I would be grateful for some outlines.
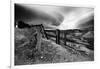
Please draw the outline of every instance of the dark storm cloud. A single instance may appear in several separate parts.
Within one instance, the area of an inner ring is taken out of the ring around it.
[[[52,25],[56,26],[60,24],[59,23],[56,19],[45,13],[41,11],[37,10],[34,8],[30,9],[30,8],[25,6],[21,4],[15,4],[15,19],[16,23],[18,21],[23,21],[29,24],[40,24],[41,23],[45,25],[46,26],[49,26],[49,24]],[[59,16],[60,19],[58,20],[62,20],[61,19]],[[46,24],[47,24],[48,25],[46,25]]]
[[[92,28],[94,27],[94,16],[92,16],[88,18],[91,18],[87,21],[79,24],[78,27],[82,29],[87,28],[93,27]]]
[[[32,18],[33,19],[37,18],[37,16],[36,12],[32,11],[32,12],[19,4],[15,4],[15,18],[16,22],[18,20],[24,20],[22,21],[27,20]]]

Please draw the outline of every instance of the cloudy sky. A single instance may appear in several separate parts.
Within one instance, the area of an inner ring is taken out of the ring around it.
[[[93,22],[92,22],[94,19],[94,10],[93,8],[79,7],[63,6],[55,6],[45,5],[41,5],[25,4],[15,4],[15,20],[16,22],[21,20],[22,21],[26,22],[26,23],[35,25],[37,24],[41,24],[41,23],[46,27],[44,28],[57,29],[65,30],[68,29],[73,29],[85,27],[88,25],[88,26],[93,25]]]

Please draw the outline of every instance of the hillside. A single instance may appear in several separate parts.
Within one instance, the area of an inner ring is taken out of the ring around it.
[[[56,44],[54,41],[44,38],[43,39],[42,35],[37,35],[41,33],[37,32],[36,34],[36,30],[38,30],[34,27],[35,28],[25,29],[16,29],[15,27],[15,37],[16,35],[15,42],[15,65],[19,65],[34,64],[52,63],[65,62],[71,62],[86,61],[92,61],[94,60],[93,55],[93,50],[91,50],[87,48],[86,47],[86,46],[79,44],[75,43],[77,44],[71,42],[67,42],[67,45],[66,46],[61,44],[61,45]],[[72,39],[74,39],[75,35],[74,37]],[[40,36],[42,37],[38,37],[39,36]],[[71,39],[71,37],[69,38]]]

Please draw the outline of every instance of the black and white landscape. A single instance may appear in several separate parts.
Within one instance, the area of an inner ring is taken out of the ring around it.
[[[94,10],[93,8],[83,7],[59,6],[41,5],[23,4],[14,4],[14,22],[15,20],[14,27],[14,41],[15,39],[14,48],[14,64],[17,65],[26,65],[41,64],[54,63],[73,62],[92,61],[94,60]]]

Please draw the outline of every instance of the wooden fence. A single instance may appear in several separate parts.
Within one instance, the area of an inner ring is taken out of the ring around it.
[[[79,42],[75,40],[69,39],[65,36],[67,36],[67,31],[65,30],[66,31],[62,30],[64,31],[60,30],[56,29],[57,30],[44,30],[46,35],[46,38],[49,39],[49,37],[52,37],[56,39],[56,43],[59,44],[60,44],[60,40],[62,40],[65,46],[66,44],[66,42],[70,42],[78,44],[87,45],[89,44],[79,41],[81,42]],[[50,33],[54,33],[55,34],[50,34]]]
[[[31,27],[35,27],[34,26],[41,29],[39,29],[39,32],[42,33],[42,37],[49,39],[52,37],[55,38],[55,42],[58,44],[60,44],[60,41],[63,41],[64,45],[66,45],[66,42],[70,42],[78,44],[87,45],[88,47],[88,44],[84,42],[81,41],[79,42],[75,40],[67,38],[66,36],[67,36],[69,32],[65,30],[61,30],[57,29],[53,30],[49,29],[48,31],[48,29],[44,29],[44,27],[41,23],[40,25],[35,25]],[[73,30],[72,31],[73,33]]]

